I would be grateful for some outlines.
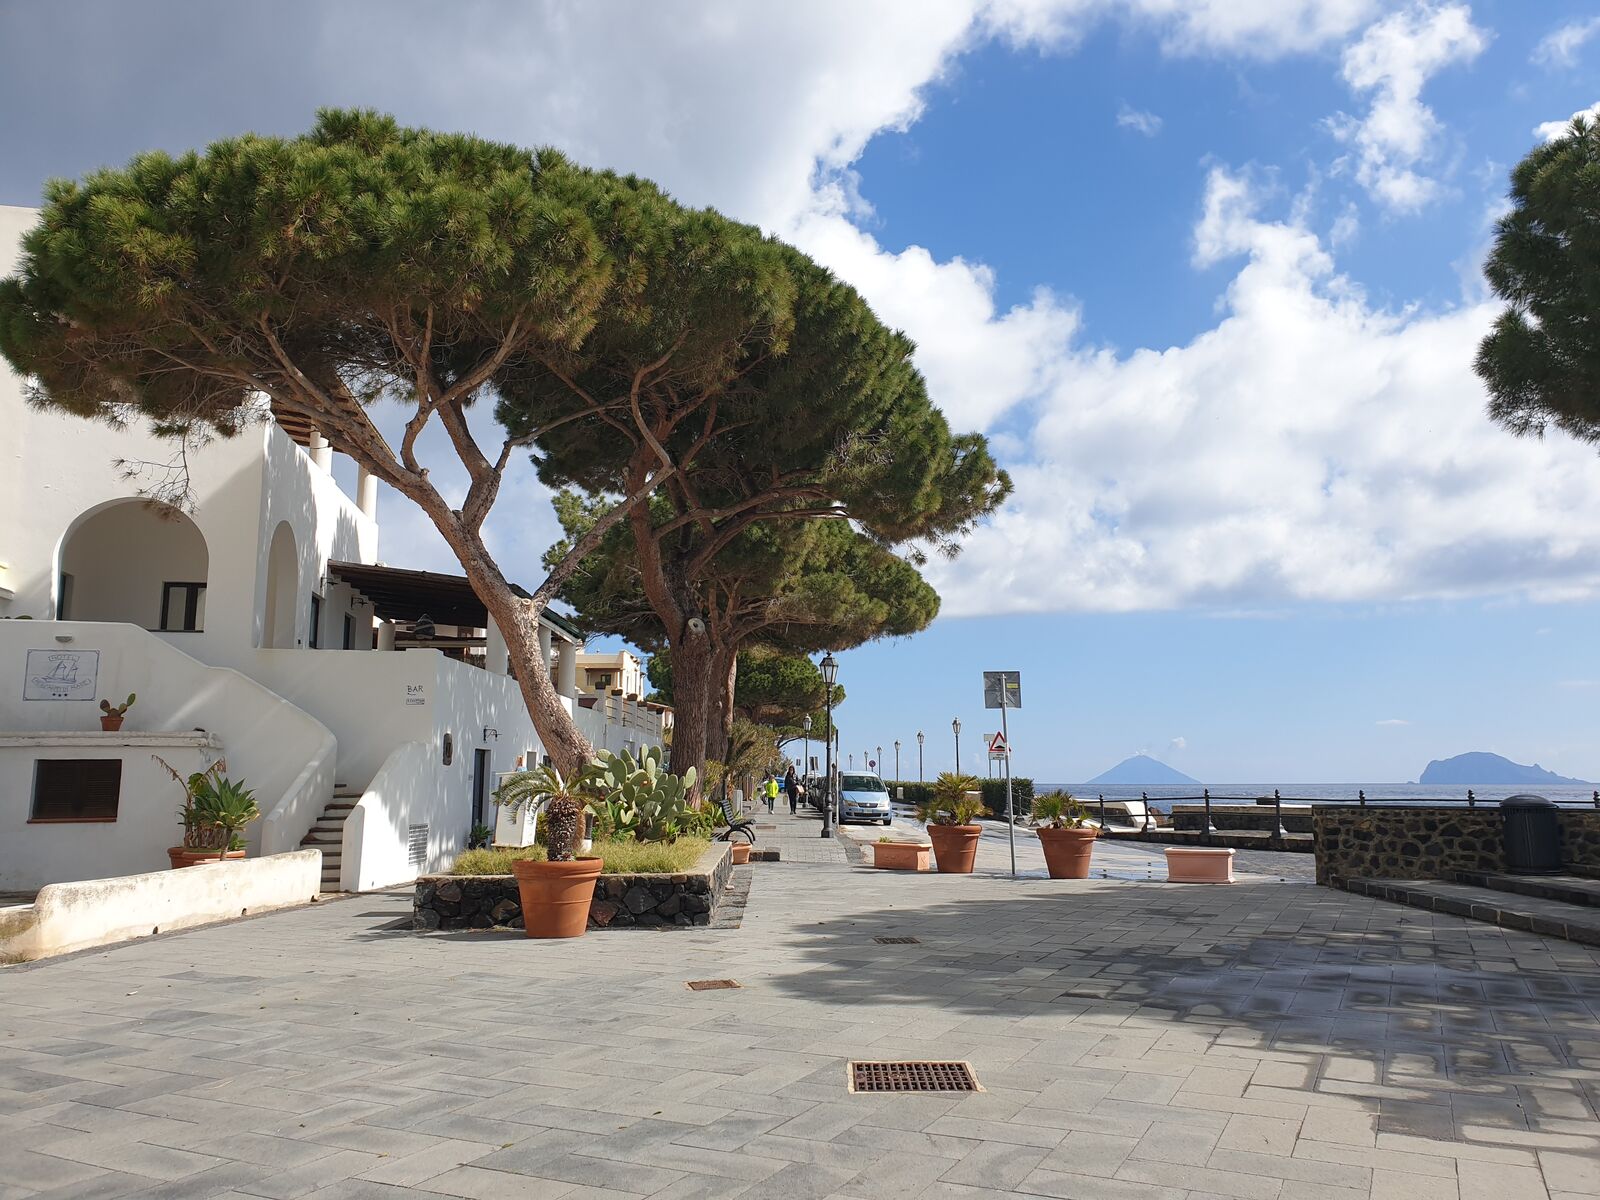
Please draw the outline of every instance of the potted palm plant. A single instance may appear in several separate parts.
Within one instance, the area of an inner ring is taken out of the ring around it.
[[[1099,833],[1098,828],[1087,824],[1088,812],[1079,801],[1066,791],[1054,791],[1035,797],[1032,807],[1035,831],[1041,843],[1050,878],[1088,878],[1094,841]]]
[[[981,827],[974,822],[985,809],[979,794],[979,782],[974,776],[945,772],[936,779],[930,796],[918,805],[918,818],[924,822],[932,845],[937,871],[941,873],[972,873]]]
[[[578,857],[576,851],[587,805],[580,792],[581,778],[568,781],[554,766],[543,766],[533,771],[517,773],[506,780],[494,795],[496,804],[518,809],[527,804],[543,816],[548,860],[518,859],[511,864],[517,882],[525,932],[529,938],[572,938],[585,933],[597,879],[604,864],[600,856]]]

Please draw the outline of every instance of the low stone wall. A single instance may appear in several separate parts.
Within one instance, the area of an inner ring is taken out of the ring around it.
[[[602,875],[597,879],[588,922],[590,929],[691,927],[709,925],[733,875],[731,848],[727,843],[713,842],[691,872],[671,874]],[[514,877],[490,875],[457,876],[438,875],[419,877],[415,888],[413,928],[420,931],[522,927],[519,892]]]
[[[1502,871],[1506,868],[1502,815],[1497,806],[1470,808],[1451,806],[1340,806],[1318,806],[1314,813],[1314,839],[1318,883],[1335,883],[1352,878],[1407,879],[1451,879],[1457,871]],[[1564,809],[1557,814],[1562,831],[1562,860],[1567,866],[1585,869],[1600,868],[1600,811]]]
[[[135,875],[49,884],[40,890],[33,904],[0,909],[0,961],[26,961],[188,928],[313,901],[321,888],[321,850],[311,849]]]

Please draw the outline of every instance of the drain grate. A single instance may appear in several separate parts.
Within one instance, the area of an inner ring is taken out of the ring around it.
[[[853,1061],[848,1064],[849,1074],[849,1091],[854,1092],[977,1092],[982,1090],[968,1062],[915,1061],[887,1062]]]
[[[730,989],[737,989],[743,986],[733,979],[709,979],[701,980],[687,981],[686,986],[690,989],[696,991]]]
[[[874,941],[879,944],[920,944],[920,939],[913,936],[879,936],[874,938]]]

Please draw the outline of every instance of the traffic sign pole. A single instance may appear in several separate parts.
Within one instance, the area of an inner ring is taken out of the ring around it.
[[[1006,806],[1011,868],[1011,877],[1016,878],[1015,837],[1015,826],[1013,804],[1007,713],[1008,705],[1001,705],[1002,721],[1002,737],[1006,740],[1005,767],[1006,789]]]

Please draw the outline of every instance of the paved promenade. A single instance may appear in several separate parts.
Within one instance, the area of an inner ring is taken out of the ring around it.
[[[49,1196],[626,1199],[1053,1196],[1097,1200],[1513,1200],[1600,1195],[1600,956],[1589,949],[1255,874],[1233,887],[1184,887],[1127,879],[1011,881],[988,846],[981,875],[910,877],[851,866],[836,842],[815,862],[757,863],[741,928],[595,934],[571,943],[540,943],[499,932],[419,936],[390,927],[410,911],[405,895],[371,895],[0,972],[0,1200]],[[850,1095],[844,1083],[849,1058],[968,1060],[986,1090],[974,1095]],[[778,814],[765,838],[785,850],[815,841],[815,821]],[[693,992],[685,981],[732,977],[742,989]]]

